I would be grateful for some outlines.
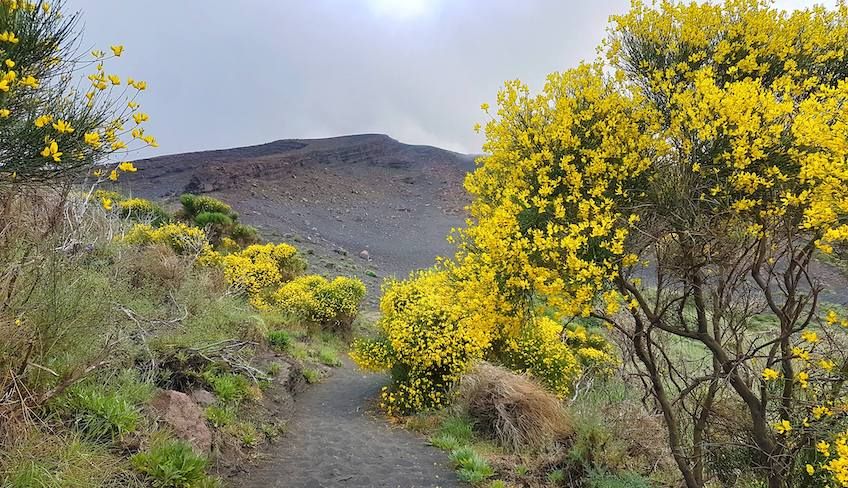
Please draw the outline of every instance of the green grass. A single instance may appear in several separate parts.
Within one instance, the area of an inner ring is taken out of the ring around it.
[[[206,418],[214,427],[219,428],[225,427],[235,422],[236,420],[236,410],[231,406],[224,406],[212,405],[206,408],[205,413]]]
[[[341,366],[341,361],[339,358],[338,353],[336,349],[330,346],[325,345],[321,347],[318,351],[317,358],[319,361],[321,363],[328,366],[335,367]]]
[[[457,466],[457,474],[460,480],[471,483],[480,483],[494,475],[494,471],[486,460],[472,448],[467,446],[453,450],[450,455],[450,459]]]
[[[314,369],[308,368],[303,369],[303,375],[306,380],[308,384],[314,384],[320,382],[321,378],[321,373]]]
[[[148,451],[137,454],[132,457],[132,464],[137,471],[147,476],[155,487],[159,488],[210,487],[220,485],[215,480],[207,476],[205,472],[208,461],[205,457],[196,454],[187,442],[170,440],[155,445]]]
[[[220,374],[208,371],[202,375],[204,380],[208,383],[216,397],[221,401],[231,403],[236,403],[250,396],[250,385],[248,380],[242,376],[229,373]]]
[[[293,340],[292,335],[290,332],[283,330],[274,330],[269,332],[267,338],[272,348],[279,351],[285,351],[289,347]]]
[[[78,434],[59,435],[32,428],[27,435],[11,445],[4,445],[0,460],[2,467],[0,471],[0,486],[11,488],[54,488],[104,486],[108,480],[120,478],[124,487],[141,488],[143,484],[132,471],[128,463],[103,445],[94,443]]]

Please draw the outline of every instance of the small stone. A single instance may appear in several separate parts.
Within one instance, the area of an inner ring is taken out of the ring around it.
[[[204,389],[193,389],[190,394],[190,398],[201,407],[207,407],[212,405],[216,402],[216,398],[214,394]]]
[[[366,260],[370,260],[370,254],[367,250],[363,250],[359,253],[359,257],[362,259]]]

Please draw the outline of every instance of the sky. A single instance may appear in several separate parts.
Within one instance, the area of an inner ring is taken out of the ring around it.
[[[151,118],[146,130],[160,141],[159,149],[143,151],[138,157],[259,144],[280,139],[324,137],[361,133],[385,133],[405,143],[433,145],[460,152],[479,154],[483,136],[473,132],[473,124],[486,121],[479,105],[493,102],[503,82],[518,78],[539,90],[548,73],[565,70],[595,56],[610,15],[627,11],[628,0],[66,0],[65,10],[81,11],[83,24],[82,48],[107,48],[115,43],[126,46],[122,57],[109,63],[106,70],[149,82],[140,102]],[[777,0],[776,5],[787,10],[819,3],[832,6],[836,0]]]

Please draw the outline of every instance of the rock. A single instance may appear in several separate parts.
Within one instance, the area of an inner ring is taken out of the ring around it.
[[[185,186],[182,193],[193,193],[195,194],[206,193],[214,191],[215,189],[214,185],[208,182],[204,182],[196,175],[194,175]]]
[[[216,398],[214,394],[204,389],[195,389],[191,391],[190,396],[191,399],[200,406],[205,408],[212,405],[216,402]]]
[[[150,406],[153,411],[173,432],[177,437],[190,443],[197,452],[205,455],[210,452],[212,443],[212,436],[202,411],[198,405],[192,401],[188,395],[174,390],[163,390],[158,392],[150,402]]]
[[[362,259],[366,260],[370,260],[370,254],[367,250],[363,250],[359,253],[359,257]]]

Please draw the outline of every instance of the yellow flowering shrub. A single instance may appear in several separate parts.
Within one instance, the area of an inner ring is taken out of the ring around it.
[[[223,269],[224,275],[230,285],[245,292],[250,296],[252,303],[260,308],[268,308],[267,299],[274,290],[285,282],[292,279],[306,269],[306,262],[294,246],[284,243],[275,244],[268,243],[251,245],[242,250],[220,257],[220,263]]]
[[[577,380],[582,374],[597,375],[608,375],[617,363],[610,343],[599,334],[589,332],[581,325],[569,326],[568,330],[560,323],[543,315],[534,319],[524,327],[518,337],[506,339],[501,355],[506,365],[516,371],[529,373],[535,377],[550,390],[561,397],[569,393]]]
[[[296,278],[280,287],[274,294],[274,302],[276,306],[299,317],[303,320],[317,324],[325,328],[347,332],[358,313],[360,304],[366,292],[364,284],[359,279],[344,277],[338,277],[330,281],[318,275],[309,275]]]
[[[130,198],[117,200],[117,206],[122,217],[150,224],[155,226],[160,225],[170,220],[170,215],[159,205],[149,200],[140,198]]]
[[[199,255],[210,251],[209,243],[203,230],[180,223],[169,223],[157,228],[144,224],[136,224],[131,227],[123,238],[124,242],[136,245],[165,244],[179,254],[188,255]]]
[[[61,2],[51,8],[48,3],[25,0],[1,0],[0,5],[0,149],[0,183],[16,185],[39,184],[62,178],[78,178],[89,172],[87,182],[96,185],[105,181],[118,179],[119,173],[136,171],[132,163],[124,161],[129,151],[157,145],[155,138],[144,133],[143,123],[150,118],[141,112],[136,99],[147,84],[119,77],[106,69],[124,53],[123,46],[112,45],[108,53],[98,49],[86,55],[78,51],[79,14],[65,11]],[[89,68],[88,77],[78,84],[80,72]],[[111,89],[124,83],[127,89]]]
[[[486,122],[484,152],[465,184],[472,197],[470,226],[459,234],[461,249],[493,267],[497,293],[531,317],[541,306],[558,318],[592,317],[605,322],[626,340],[644,384],[667,424],[669,445],[686,487],[703,487],[715,476],[705,458],[734,447],[713,441],[716,404],[733,403],[750,429],[740,442],[747,446],[750,462],[741,467],[770,486],[791,486],[811,471],[841,485],[833,458],[800,464],[820,438],[834,444],[846,426],[821,420],[842,418],[845,336],[833,326],[825,334],[821,306],[823,286],[812,263],[816,252],[829,253],[848,239],[848,52],[848,4],[783,13],[762,0],[726,0],[715,3],[634,1],[628,13],[613,17],[598,60],[550,76],[538,94],[519,81],[507,82]],[[704,351],[706,361],[687,361],[669,353],[682,344]],[[753,328],[758,313],[772,317],[776,323],[760,330]],[[602,356],[599,349],[578,347],[583,361]],[[816,357],[816,369],[793,354],[798,346],[802,356]],[[809,346],[818,343],[819,358]]]
[[[563,342],[562,337],[563,325],[547,317],[539,317],[525,327],[517,337],[508,341],[503,353],[505,364],[513,370],[525,372],[529,372],[550,390],[560,396],[566,395],[581,372],[581,367],[572,349]]]
[[[384,287],[380,307],[382,314],[378,326],[382,336],[374,340],[359,340],[354,343],[352,357],[360,366],[381,369],[390,369],[394,381],[391,387],[383,390],[381,406],[390,414],[407,413],[447,405],[450,389],[476,361],[482,359],[494,338],[495,330],[491,323],[474,320],[474,313],[465,308],[456,295],[457,288],[446,271],[432,269],[412,274],[408,280],[388,282]]]

